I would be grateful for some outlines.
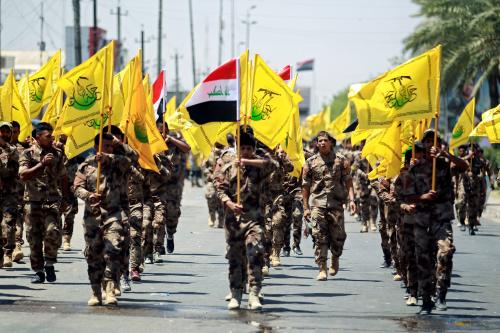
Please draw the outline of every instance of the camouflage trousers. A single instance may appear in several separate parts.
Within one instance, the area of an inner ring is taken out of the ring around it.
[[[482,195],[481,190],[481,186],[476,182],[472,184],[470,191],[467,196],[467,202],[466,200],[467,209],[466,207],[468,221],[469,223],[469,227],[475,227],[478,223],[478,218],[481,214],[483,206],[481,195]]]
[[[209,215],[212,221],[216,222],[217,227],[222,228],[224,224],[224,209],[220,201],[217,197],[214,185],[212,182],[206,182],[205,197],[207,201]]]
[[[467,211],[468,193],[462,189],[459,189],[456,194],[455,205],[455,209],[457,214],[458,220],[461,225],[465,225],[465,220],[467,216]]]
[[[16,222],[15,223],[16,227],[15,228],[15,240],[16,244],[18,244],[23,245],[24,243],[23,237],[24,229],[24,217],[23,219],[24,213],[24,203],[21,203],[23,204],[17,206]]]
[[[414,228],[414,232],[416,260],[418,272],[418,280],[419,294],[424,297],[433,295],[435,288],[445,291],[450,287],[453,261],[453,255],[455,251],[455,247],[453,243],[453,232],[450,220],[444,220],[434,219],[426,221],[421,221],[421,217]],[[428,215],[422,218],[427,219]]]
[[[143,202],[130,202],[130,211],[129,224],[130,232],[129,230],[130,240],[130,269],[138,269],[142,261],[143,256],[142,253],[142,235],[143,213]]]
[[[30,247],[30,260],[32,270],[36,272],[43,271],[45,265],[52,265],[57,262],[57,252],[61,244],[61,230],[60,207],[59,203],[43,203],[29,202],[25,204],[25,211],[24,215],[25,221],[27,239]]]
[[[165,201],[157,197],[153,197],[153,205],[154,209],[152,226],[153,232],[153,245],[154,251],[159,252],[160,248],[164,246],[165,238],[165,221],[167,205]]]
[[[243,214],[238,218],[226,210],[225,236],[227,245],[226,260],[227,258],[229,263],[229,283],[231,289],[243,289],[245,285],[245,281],[247,278],[250,287],[255,287],[260,289],[262,284],[262,273],[264,248],[262,240],[263,236],[262,221],[259,213],[250,214],[252,213]]]
[[[399,262],[398,249],[397,227],[399,223],[400,213],[400,208],[393,205],[384,205],[384,211],[386,222],[386,228],[387,238],[390,255],[393,261],[394,267],[398,273],[401,273]]]
[[[315,261],[317,264],[326,263],[328,256],[328,249],[330,249],[332,256],[337,258],[340,257],[343,251],[343,247],[347,236],[345,231],[344,220],[344,212],[340,202],[337,208],[326,208],[312,207],[311,212],[312,234],[315,245]]]
[[[482,216],[482,213],[485,208],[487,191],[486,186],[486,182],[483,177],[482,181],[477,185],[479,192],[479,204],[477,216],[480,217]]]
[[[17,208],[17,204],[12,196],[0,196],[0,210],[1,214],[0,233],[1,237],[0,238],[0,261],[2,260],[4,255],[11,255],[15,247],[15,241],[16,221],[18,213]]]
[[[102,222],[100,217],[86,216],[83,223],[85,244],[84,254],[88,265],[88,274],[89,280],[92,286],[99,286],[104,281],[119,281],[122,264],[122,258],[124,242],[125,241],[123,223],[120,218],[115,217]]]
[[[418,283],[417,272],[417,267],[415,251],[415,247],[414,224],[406,223],[401,223],[400,228],[398,232],[399,240],[398,238],[399,248],[399,258],[401,271],[403,279],[412,296],[417,296]]]
[[[152,225],[153,220],[153,216],[154,208],[153,204],[149,201],[148,201],[143,204],[142,232],[141,243],[143,258],[141,259],[141,263],[144,259],[144,257],[152,256],[153,252],[153,223]]]
[[[391,252],[389,242],[388,230],[387,221],[384,211],[385,210],[385,206],[382,200],[378,200],[378,208],[376,209],[380,210],[380,218],[378,223],[378,227],[381,238],[381,247],[383,254],[385,263],[391,263],[392,259],[391,256]]]
[[[176,233],[180,215],[181,215],[181,202],[183,189],[183,181],[179,180],[182,184],[178,184],[172,185],[167,187],[168,198],[166,202],[166,213],[165,217],[166,231],[168,235],[173,235]]]
[[[272,238],[272,244],[273,248],[280,250],[283,246],[285,235],[285,223],[287,216],[284,205],[284,198],[283,194],[272,193],[273,200],[271,208],[271,216]]]
[[[62,235],[72,237],[73,233],[75,216],[77,215],[78,211],[78,201],[76,197],[77,196],[71,195],[71,198],[69,199],[70,203],[64,212],[63,211],[64,221],[62,231]]]
[[[382,218],[384,210],[383,209],[383,202],[380,200],[378,198],[372,191],[369,198],[370,216],[370,218],[374,224],[377,219],[377,216],[381,216],[379,217]]]
[[[362,225],[367,225],[369,221],[370,217],[371,200],[369,195],[365,195],[367,196],[359,196],[356,201],[357,203],[358,215]]]
[[[292,197],[291,199],[285,200],[285,212],[287,212],[285,226],[286,230],[285,232],[284,247],[286,250],[290,250],[290,238],[291,230],[292,228],[293,240],[293,247],[299,247],[300,245],[302,233],[303,206],[302,198]]]

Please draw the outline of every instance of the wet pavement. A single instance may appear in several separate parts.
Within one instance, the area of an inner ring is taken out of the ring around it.
[[[31,274],[28,263],[16,265],[11,269],[0,269],[0,332],[80,332],[105,331],[151,333],[169,330],[215,332],[277,332],[316,331],[375,332],[447,332],[500,331],[500,288],[499,283],[500,223],[485,218],[477,236],[471,237],[455,229],[456,251],[451,289],[448,295],[448,310],[424,317],[415,315],[418,308],[405,305],[399,282],[393,282],[390,270],[377,268],[381,260],[380,239],[378,233],[359,234],[359,226],[351,217],[347,217],[346,227],[348,234],[339,274],[325,282],[318,282],[314,279],[317,273],[310,239],[302,241],[303,256],[282,258],[283,267],[271,270],[271,276],[265,280],[263,291],[265,298],[263,311],[256,313],[244,309],[233,312],[227,311],[224,297],[228,290],[224,235],[221,229],[207,228],[207,211],[202,190],[186,185],[181,220],[176,238],[176,252],[172,255],[167,255],[164,263],[146,266],[143,281],[132,285],[132,292],[124,293],[119,299],[119,307],[89,307],[85,304],[90,294],[84,257],[82,252],[83,240],[81,224],[75,224],[74,251],[61,253],[57,267],[58,281],[53,284],[31,285],[29,281]],[[244,295],[243,308],[248,299]]]

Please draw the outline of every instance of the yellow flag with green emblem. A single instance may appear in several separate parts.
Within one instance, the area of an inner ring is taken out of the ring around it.
[[[100,116],[101,111],[108,113],[111,106],[111,98],[113,91],[113,72],[114,44],[115,43],[111,42],[82,64],[74,68],[63,76],[57,83],[64,91],[67,96],[68,106],[65,110],[64,121],[61,127],[73,127]]]
[[[452,151],[456,148],[468,142],[470,133],[471,133],[474,127],[475,100],[475,98],[471,98],[473,99],[467,104],[453,129],[450,142],[450,151]]]
[[[152,100],[152,92],[151,85],[149,79],[149,74],[146,74],[142,82],[143,84],[144,90],[146,97],[147,110],[148,110],[146,117],[146,123],[149,130],[153,132],[150,136],[152,139],[150,143],[150,148],[152,153],[155,154],[169,149],[167,146],[156,126],[155,116],[155,112]]]
[[[27,137],[31,136],[32,126],[30,117],[23,100],[19,92],[14,76],[13,70],[11,70],[2,87],[0,97],[1,108],[0,117],[0,121],[7,121],[5,122],[17,121],[20,125],[20,130],[19,141],[24,141]]]
[[[254,77],[252,85],[252,102],[251,113],[246,115],[248,124],[252,127],[256,138],[268,147],[273,148],[285,140],[287,133],[290,119],[293,115],[293,111],[303,98],[291,90],[289,86],[270,68],[259,55],[255,55],[254,62]]]
[[[29,85],[27,86],[29,97],[29,111],[32,119],[38,117],[43,106],[50,102],[57,89],[57,81],[59,80],[61,73],[61,50],[59,50],[36,72],[29,76]]]
[[[498,105],[494,108],[486,111],[482,114],[482,120],[473,130],[470,136],[484,136],[488,137],[488,141],[493,144],[494,143],[500,143],[500,105]]]
[[[293,115],[290,121],[286,137],[284,141],[281,146],[286,153],[290,159],[294,167],[293,171],[290,174],[295,177],[299,178],[302,172],[302,169],[305,162],[305,159],[302,142],[302,136],[300,124],[300,119],[298,107],[293,111]]]
[[[327,129],[330,134],[332,134],[337,141],[341,141],[348,137],[349,135],[350,134],[343,133],[344,129],[351,123],[351,111],[349,105],[347,105],[339,116],[330,123]]]
[[[379,167],[373,170],[369,175],[369,179],[371,180],[380,175],[382,169],[386,173],[383,175],[387,178],[391,178],[399,174],[401,168],[402,156],[401,131],[401,122],[394,122],[389,128],[385,129],[381,136],[377,139],[376,148],[372,153],[381,159]],[[363,157],[366,152],[363,151]]]
[[[139,153],[139,163],[142,168],[151,170],[155,172],[159,172],[154,159],[151,146],[161,141],[165,145],[163,139],[157,129],[152,115],[148,108],[142,76],[141,61],[141,56],[140,54],[131,61],[131,79],[129,83],[129,90],[127,94],[127,98],[123,112],[123,116],[120,127],[124,132],[128,140],[128,144]]]
[[[42,122],[46,122],[51,124],[55,129],[62,111],[63,101],[63,92],[59,87],[53,95],[49,104],[42,118]],[[55,132],[54,135],[58,135]]]
[[[441,45],[406,62],[363,85],[357,93],[349,99],[356,111],[359,123],[358,128],[364,129],[388,127],[396,120],[419,120],[423,118],[433,118],[439,111],[440,62],[441,53]]]

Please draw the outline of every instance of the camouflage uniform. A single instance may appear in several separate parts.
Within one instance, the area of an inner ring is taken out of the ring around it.
[[[284,184],[284,210],[287,212],[286,217],[285,227],[284,250],[290,251],[290,238],[291,228],[293,231],[293,248],[300,247],[302,227],[303,209],[301,187],[301,179],[288,175]]]
[[[455,206],[456,212],[458,216],[458,220],[461,226],[464,226],[467,215],[467,204],[469,200],[469,193],[471,192],[470,185],[470,180],[467,172],[457,172],[453,169],[453,182],[455,193]]]
[[[181,213],[180,209],[186,171],[186,164],[187,154],[183,152],[176,146],[172,142],[167,143],[168,149],[166,152],[168,158],[172,166],[172,171],[171,176],[167,182],[166,187],[166,191],[168,195],[166,198],[166,206],[165,225],[168,236],[173,236],[176,232],[179,219]],[[176,139],[182,140],[181,136]],[[162,238],[162,245],[164,241]]]
[[[24,181],[25,189],[24,193],[25,209],[24,213],[27,239],[30,246],[30,254],[31,268],[36,272],[42,272],[45,266],[50,266],[57,262],[57,251],[61,244],[61,229],[60,208],[62,197],[61,192],[62,184],[60,180],[66,177],[66,169],[64,166],[64,158],[63,154],[60,150],[53,147],[45,150],[36,143],[24,151],[19,160],[19,173],[40,163],[44,156],[51,152],[54,156],[52,165],[46,166],[30,180]]]
[[[411,184],[411,180],[409,178],[408,170],[403,169],[394,181],[394,194],[396,202],[401,209],[401,224],[398,232],[400,236],[398,240],[399,249],[398,250],[398,254],[400,269],[404,283],[407,288],[410,295],[416,298],[418,289],[417,268],[415,252],[415,239],[414,234],[415,218],[414,214],[405,213],[403,209],[404,205],[406,205],[403,201],[408,189],[409,184]]]
[[[371,184],[373,191],[376,191],[377,195],[377,199],[373,201],[376,208],[376,211],[380,211],[380,217],[378,227],[381,238],[381,247],[383,254],[384,262],[387,267],[392,264],[392,260],[390,242],[388,231],[387,221],[385,211],[384,201],[380,198],[378,189],[380,185],[378,180],[371,180]]]
[[[149,179],[151,195],[153,207],[153,242],[154,252],[162,253],[161,249],[164,245],[165,233],[165,222],[167,214],[168,204],[169,197],[176,194],[169,192],[167,184],[170,180],[172,176],[172,165],[168,157],[165,152],[155,154],[155,161],[160,172],[159,174],[152,171],[147,170],[146,174]]]
[[[69,192],[68,205],[63,213],[64,217],[64,222],[62,230],[62,235],[67,237],[72,238],[74,226],[74,219],[78,212],[78,201],[76,196],[73,190]],[[73,185],[78,166],[78,162],[76,158],[65,161],[65,165],[69,184]]]
[[[270,160],[263,168],[247,166],[242,167],[240,183],[240,193],[243,209],[241,215],[237,216],[229,209],[225,209],[225,233],[227,245],[226,257],[229,262],[229,281],[231,290],[243,290],[245,277],[244,271],[246,270],[250,287],[257,295],[261,290],[264,247],[262,242],[264,221],[260,204],[260,194],[261,184],[274,168],[278,167],[275,161]],[[234,166],[236,155],[227,149],[218,160],[215,173],[214,182],[219,200],[224,204],[230,200],[237,203],[237,170]],[[242,265],[246,264],[246,268]]]
[[[101,283],[111,281],[117,282],[121,273],[123,249],[125,240],[124,221],[127,217],[123,204],[123,183],[126,183],[127,177],[131,164],[130,159],[122,155],[108,154],[102,164],[99,191],[101,199],[99,204],[91,204],[89,200],[91,194],[96,193],[97,165],[96,156],[90,156],[80,165],[76,174],[74,185],[76,196],[85,202],[85,207],[83,221],[85,245],[84,253],[88,266],[88,276],[93,290],[100,289]]]
[[[142,224],[142,235],[141,239],[142,257],[141,262],[144,262],[145,258],[153,258],[153,219],[154,207],[152,195],[151,190],[151,186],[150,182],[151,178],[146,170],[142,170],[144,177],[144,181],[142,185],[143,199]]]
[[[130,232],[130,267],[132,270],[137,269],[138,270],[143,258],[142,249],[142,235],[144,200],[143,185],[145,178],[143,170],[138,163],[133,163],[131,167],[128,179],[128,199],[130,210],[129,220]]]
[[[369,166],[368,161],[364,158],[362,158],[360,152],[357,153],[359,154],[355,154],[354,163],[352,167],[353,188],[354,190],[358,213],[363,228],[367,228],[370,221],[370,199],[371,189],[370,182],[368,178]]]
[[[469,185],[467,197],[467,216],[469,224],[469,228],[472,229],[477,226],[479,221],[478,217],[482,210],[482,206],[481,197],[486,190],[485,181],[485,170],[486,166],[483,159],[477,157],[473,157],[470,161],[470,169],[465,172],[469,181]]]
[[[0,267],[2,267],[4,255],[11,257],[16,244],[15,243],[16,220],[18,213],[16,197],[17,191],[17,177],[19,166],[19,158],[18,153],[15,147],[7,143],[2,148],[0,145],[0,209],[1,215],[0,236]]]
[[[24,185],[21,181],[18,174],[16,174],[16,184],[17,189],[16,191],[17,207],[16,222],[15,235],[16,249],[22,252],[22,246],[24,243],[23,237],[24,229]],[[16,143],[15,147],[16,147],[19,157],[26,148],[26,147],[20,143]]]
[[[451,221],[454,217],[453,210],[454,195],[451,180],[450,161],[440,156],[436,161],[436,199],[431,202],[417,202],[416,207],[414,237],[415,235],[419,294],[424,298],[432,296],[434,289],[434,280],[439,291],[446,292],[451,282],[452,260],[455,249]],[[432,160],[421,159],[410,167],[406,196],[421,195],[427,193],[431,190],[432,174]],[[433,248],[437,248],[435,254]]]
[[[217,197],[215,187],[213,183],[213,176],[215,167],[218,159],[222,153],[222,149],[214,147],[211,152],[207,160],[203,164],[203,170],[206,182],[205,195],[207,202],[209,214],[209,219],[213,226],[217,221],[217,227],[222,228],[224,224],[224,218],[223,216],[224,210],[220,202]]]
[[[266,183],[270,192],[270,200],[268,203],[269,207],[268,211],[269,215],[266,216],[266,224],[270,223],[272,231],[272,248],[274,257],[279,257],[280,252],[284,242],[285,224],[287,213],[285,210],[284,203],[285,198],[283,185],[287,173],[293,171],[293,165],[284,152],[279,154],[273,153],[272,156],[275,161],[276,166],[269,175]]]
[[[344,224],[344,214],[343,205],[346,201],[348,194],[347,189],[347,182],[351,180],[349,163],[347,163],[342,155],[331,152],[326,157],[318,153],[307,160],[304,166],[303,173],[303,180],[302,187],[306,186],[310,188],[311,211],[312,234],[314,238],[315,246],[315,260],[317,264],[321,266],[326,264],[329,248],[334,258],[339,258],[342,253],[346,235]]]

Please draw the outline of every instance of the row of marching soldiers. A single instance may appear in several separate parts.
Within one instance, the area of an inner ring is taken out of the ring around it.
[[[453,241],[452,221],[456,216],[461,231],[465,231],[467,224],[470,235],[474,235],[479,225],[479,219],[485,206],[487,179],[491,180],[490,187],[494,189],[491,164],[483,157],[483,150],[476,144],[459,146],[457,157],[449,153],[447,144],[438,137],[438,148],[433,148],[434,131],[428,130],[421,141],[414,144],[414,153],[410,150],[405,153],[404,165],[399,175],[392,179],[381,178],[370,181],[368,175],[370,168],[368,161],[360,155],[364,142],[356,147],[351,147],[348,140],[343,142],[341,151],[352,163],[352,173],[358,211],[358,219],[362,223],[360,232],[377,231],[376,220],[380,215],[378,229],[381,236],[381,245],[384,259],[380,268],[393,268],[393,281],[400,281],[406,291],[405,297],[407,306],[416,306],[420,297],[422,301],[422,307],[419,313],[428,314],[435,308],[442,311],[446,310],[446,295],[451,282],[452,259],[455,248]],[[432,191],[432,156],[437,156],[436,189]]]
[[[123,291],[131,291],[130,280],[139,282],[146,263],[161,263],[163,254],[174,252],[174,238],[179,220],[187,154],[191,149],[178,134],[168,132],[168,126],[160,121],[157,125],[169,149],[154,156],[159,173],[143,169],[138,162],[138,154],[124,142],[125,138],[121,130],[115,126],[106,127],[103,134],[95,137],[94,153],[85,158],[67,159],[64,154],[64,145],[66,138],[62,137],[55,141],[51,124],[40,122],[33,131],[31,142],[18,142],[19,123],[0,122],[0,202],[2,214],[2,241],[0,267],[7,268],[22,260],[23,228],[30,248],[29,260],[33,271],[32,283],[55,282],[57,278],[54,266],[57,262],[58,249],[62,246],[64,251],[70,251],[74,220],[78,210],[78,198],[85,203],[83,222],[85,245],[84,251],[92,293],[87,305],[117,305],[117,297]]]

